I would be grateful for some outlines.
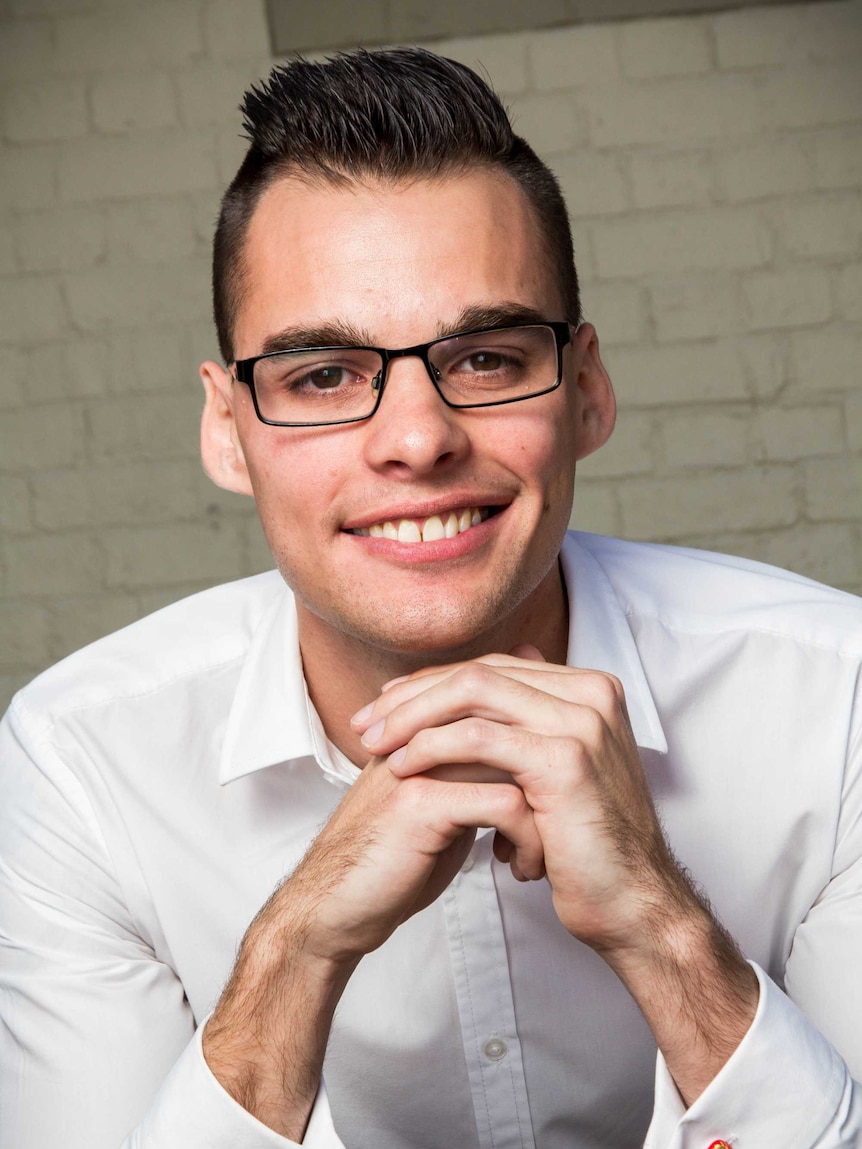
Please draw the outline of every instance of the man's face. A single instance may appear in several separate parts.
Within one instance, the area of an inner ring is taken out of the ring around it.
[[[301,618],[308,612],[334,635],[348,634],[380,650],[449,657],[493,643],[502,621],[529,610],[557,577],[555,561],[570,512],[575,461],[605,440],[613,421],[613,402],[591,328],[584,327],[564,354],[565,383],[546,395],[495,408],[453,410],[442,402],[418,357],[391,362],[380,406],[371,420],[331,427],[279,428],[258,421],[247,386],[235,383],[214,364],[203,365],[208,400],[203,429],[204,458],[211,475],[223,486],[252,491],[277,565],[297,596]],[[523,308],[550,320],[564,318],[561,301],[527,201],[517,185],[503,174],[482,171],[460,177],[336,189],[283,179],[265,191],[249,227],[245,255],[247,286],[233,333],[236,358],[253,357],[284,329],[349,328],[361,342],[397,350],[461,329],[466,311]],[[483,521],[442,540],[413,542],[367,534],[377,524],[423,523],[478,510]]]

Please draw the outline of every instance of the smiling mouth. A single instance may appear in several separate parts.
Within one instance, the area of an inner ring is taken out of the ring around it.
[[[405,518],[388,520],[346,532],[363,537],[383,538],[409,544],[437,541],[452,538],[480,524],[504,508],[491,506],[475,507],[457,509],[425,518]]]

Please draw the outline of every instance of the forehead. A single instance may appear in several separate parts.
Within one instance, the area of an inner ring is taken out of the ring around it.
[[[552,318],[562,318],[562,306],[534,212],[521,188],[504,172],[481,170],[462,175],[394,183],[375,182],[337,186],[305,183],[293,178],[280,179],[265,191],[250,221],[244,252],[244,290],[236,321],[235,344],[238,359],[258,354],[263,340],[284,328],[338,321],[366,331],[372,342],[397,348],[430,339],[466,307],[521,303]]]

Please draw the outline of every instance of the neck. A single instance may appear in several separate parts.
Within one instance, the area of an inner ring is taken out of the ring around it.
[[[555,564],[543,581],[513,613],[490,632],[472,638],[469,642],[442,650],[394,650],[377,647],[362,639],[339,630],[297,601],[300,646],[304,673],[310,696],[329,739],[360,769],[370,758],[348,723],[353,714],[378,696],[385,682],[426,667],[464,661],[491,653],[507,653],[520,643],[528,643],[538,648],[547,661],[565,665],[568,642],[568,603],[559,563]]]

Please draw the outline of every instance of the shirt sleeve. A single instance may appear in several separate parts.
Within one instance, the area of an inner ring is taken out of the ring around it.
[[[288,1149],[295,1144],[272,1131],[235,1103],[210,1072],[203,1057],[200,1036],[178,977],[154,952],[128,910],[112,866],[110,854],[84,790],[57,755],[45,732],[22,714],[11,711],[0,726],[0,1011],[0,1149],[236,1149]],[[310,1149],[343,1149],[333,1128],[324,1090],[320,1092],[304,1143]]]
[[[661,1056],[657,1065],[654,1115],[644,1149],[705,1149],[718,1139],[735,1146],[780,1146],[784,1149],[860,1149],[862,1143],[862,866],[862,701],[858,700],[850,723],[849,744],[829,880],[796,931],[784,974],[786,994],[752,961],[761,988],[756,1016],[743,1041],[707,1089],[687,1111]]]
[[[784,1149],[850,1149],[862,1145],[862,1087],[854,1081],[843,1058],[806,1017],[757,965],[751,962],[760,983],[760,998],[755,1018],[739,1047],[699,1098],[687,1111],[663,1059],[659,1054],[656,1074],[655,1113],[643,1149],[705,1149],[719,1139],[733,1146],[780,1146]]]

